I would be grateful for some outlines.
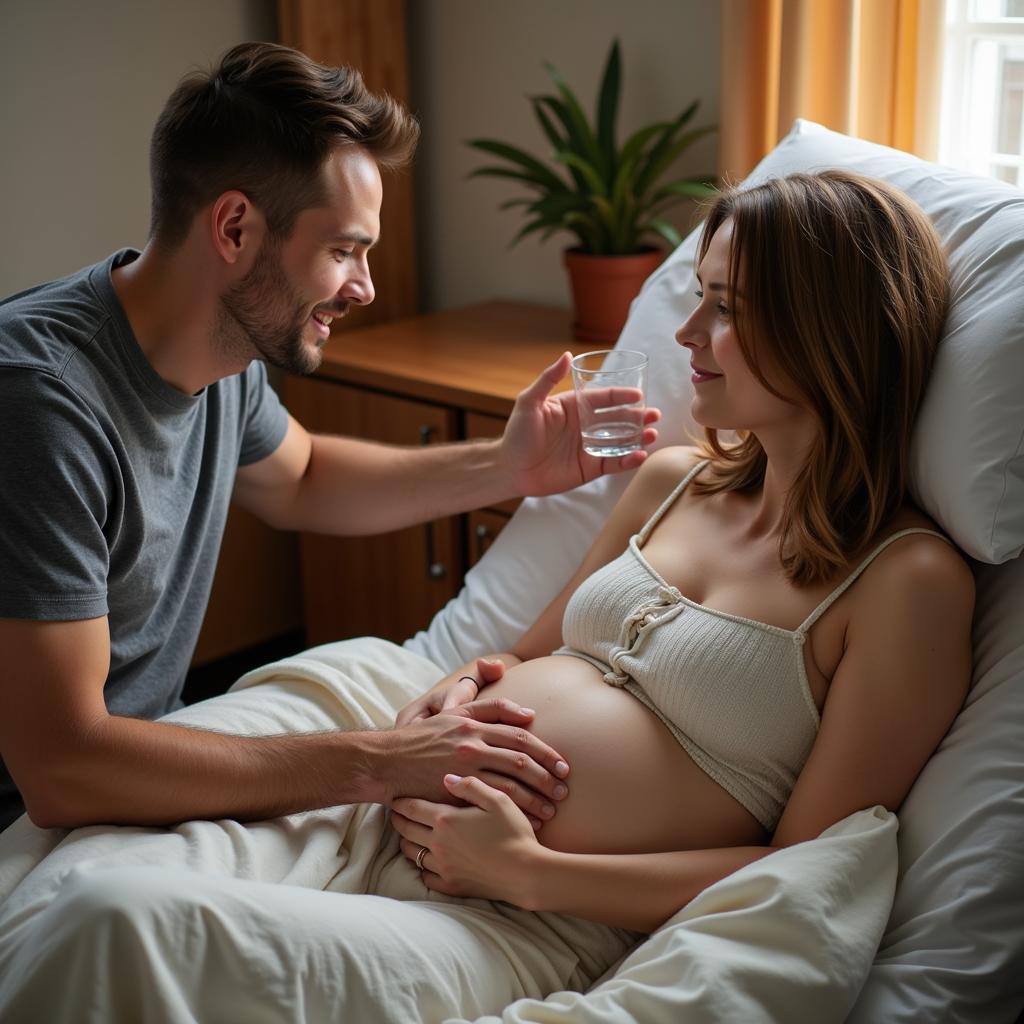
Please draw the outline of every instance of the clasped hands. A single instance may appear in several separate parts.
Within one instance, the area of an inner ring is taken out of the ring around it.
[[[444,680],[398,713],[395,726],[405,734],[404,759],[419,776],[405,787],[399,780],[394,786],[395,797],[390,800],[392,824],[401,837],[401,852],[421,869],[426,887],[445,894],[517,901],[515,893],[530,855],[538,846],[535,831],[554,815],[556,802],[568,794],[564,780],[570,769],[560,754],[527,731],[535,713],[504,698],[479,699],[475,679],[465,676]],[[501,678],[506,668],[502,660],[481,658],[476,661],[476,676],[484,686]],[[438,782],[424,786],[424,773]]]

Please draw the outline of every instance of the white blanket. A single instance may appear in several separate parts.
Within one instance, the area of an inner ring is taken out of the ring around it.
[[[543,1000],[519,999],[491,1022],[687,1022],[839,1022],[845,1018],[868,971],[889,914],[896,879],[896,818],[878,807],[860,812],[830,828],[819,839],[777,852],[715,884],[690,903],[585,994],[559,991]],[[123,850],[127,835],[136,845],[139,863],[152,864],[151,853],[159,848],[160,864],[218,875],[257,876],[300,886],[314,884],[337,861],[338,845],[329,814],[291,816],[250,826],[229,822],[189,822],[172,830],[89,828],[69,832],[38,830],[24,817],[0,836],[0,927],[12,927],[21,911],[59,887],[75,865]],[[220,731],[257,734],[387,726],[397,708],[441,674],[429,661],[382,641],[366,640],[327,645],[250,673],[228,695],[178,712],[173,720]],[[269,1019],[306,1020],[296,1006],[281,1006]],[[358,1019],[373,1022],[375,1010],[369,1006]],[[258,849],[261,864],[251,862]]]

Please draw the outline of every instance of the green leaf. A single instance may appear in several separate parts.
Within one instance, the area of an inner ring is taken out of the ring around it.
[[[659,220],[651,220],[638,225],[638,234],[642,235],[649,232],[657,234],[663,238],[674,249],[683,241],[682,237],[674,226],[666,222]]]
[[[640,129],[630,136],[622,148],[619,159],[620,165],[637,159],[647,143],[654,135],[664,132],[673,127],[674,122],[658,122]]]
[[[661,136],[652,148],[651,155],[655,154],[670,145],[674,136],[691,120],[699,106],[699,100],[695,100],[676,118],[669,122],[664,122]]]
[[[692,119],[699,107],[700,100],[696,99],[682,112],[676,120],[676,130],[686,125]]]
[[[544,217],[553,215],[561,217],[567,213],[576,210],[582,211],[588,208],[589,204],[588,199],[571,192],[554,194],[536,199],[530,203],[530,212]]]
[[[615,148],[616,120],[619,101],[621,73],[621,59],[619,41],[615,39],[609,52],[600,87],[596,114],[597,134],[597,143],[605,161],[606,175],[609,179],[615,174]]]
[[[528,198],[516,198],[502,202],[499,206],[499,210],[504,210],[520,206],[528,207],[532,206],[535,201]]]
[[[680,197],[687,197],[699,201],[718,194],[720,190],[716,178],[712,175],[704,174],[670,183],[657,190],[651,198],[652,207],[646,212],[651,212],[654,204],[660,204],[668,195],[674,202]]]
[[[648,163],[641,172],[637,182],[637,190],[639,195],[644,195],[678,157],[696,141],[710,134],[716,130],[716,126],[706,126],[688,132],[673,142],[656,155],[652,153]]]
[[[612,234],[615,251],[626,252],[630,250],[633,244],[631,238],[635,221],[635,199],[632,176],[628,167],[620,167],[620,172],[616,176],[611,198],[612,212]]]
[[[547,183],[549,187],[558,188],[564,187],[564,183],[554,173],[549,167],[532,155],[516,147],[495,140],[485,139],[476,139],[469,142],[471,146],[480,150],[500,157],[520,166],[536,180],[541,183]]]
[[[582,145],[580,155],[586,158],[604,174],[608,174],[608,168],[604,167],[603,157],[588,121],[575,95],[554,66],[549,62],[545,62],[545,67],[562,97],[571,122]]]
[[[480,177],[496,177],[518,182],[547,194],[555,194],[555,190],[551,188],[545,183],[539,182],[530,175],[510,168],[494,167],[485,167],[476,169],[468,174],[467,178]],[[558,192],[567,192],[571,191],[564,183],[560,183]]]
[[[557,160],[578,171],[584,178],[588,187],[587,191],[596,196],[607,197],[608,193],[606,184],[596,169],[584,159],[574,152],[568,151],[563,151],[554,155]]]
[[[549,225],[541,220],[534,220],[526,224],[516,235],[509,244],[508,248],[510,249],[516,246],[522,240],[530,234],[543,229]]]
[[[566,224],[577,234],[581,241],[581,247],[587,252],[593,254],[607,254],[611,251],[607,233],[603,231],[601,225],[595,222],[590,218],[580,214],[571,214],[566,217]]]
[[[563,136],[558,130],[545,112],[541,97],[532,97],[531,102],[534,112],[544,132],[555,151],[566,148],[568,141],[568,136]]]
[[[660,188],[652,194],[646,204],[641,207],[641,213],[650,213],[657,209],[665,209],[685,198],[700,199],[716,194],[718,190],[714,187],[706,184],[706,179],[683,179],[672,182]]]
[[[586,145],[586,140],[579,136],[576,126],[567,107],[554,96],[542,96],[537,98],[538,105],[549,108],[565,129],[565,144],[561,149],[575,152],[585,159],[587,154]],[[578,190],[582,193],[587,194],[590,189],[582,175],[575,169],[570,168],[571,174]]]

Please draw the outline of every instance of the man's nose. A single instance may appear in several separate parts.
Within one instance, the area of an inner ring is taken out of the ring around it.
[[[368,306],[375,298],[375,291],[369,270],[366,266],[361,274],[346,281],[339,293],[345,301]]]

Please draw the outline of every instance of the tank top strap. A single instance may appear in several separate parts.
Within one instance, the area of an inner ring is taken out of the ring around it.
[[[666,512],[683,492],[691,481],[711,460],[706,458],[696,464],[685,476],[662,503],[645,524],[637,536],[639,545],[643,545],[651,532]]]
[[[796,632],[800,634],[805,634],[821,616],[856,580],[878,555],[893,542],[905,536],[912,534],[929,534],[949,543],[949,539],[942,534],[930,529],[919,527],[913,527],[895,532],[877,545],[874,549],[843,582],[824,599],[810,614],[798,628]]]

